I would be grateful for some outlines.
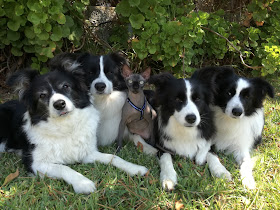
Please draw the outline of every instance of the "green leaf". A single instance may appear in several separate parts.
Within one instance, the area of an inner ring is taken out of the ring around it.
[[[161,0],[161,3],[164,5],[171,5],[171,0]]]
[[[17,16],[21,16],[24,12],[24,5],[17,4],[15,8],[15,15]]]
[[[181,36],[179,34],[175,34],[177,35],[174,35],[173,40],[175,43],[180,43],[182,40]]]
[[[64,37],[68,37],[70,34],[70,28],[64,25],[62,27],[62,36]]]
[[[59,14],[61,12],[61,8],[57,6],[52,6],[48,9],[48,13],[52,15]]]
[[[18,32],[13,31],[9,30],[8,30],[7,34],[7,38],[12,41],[17,41],[20,37],[20,33]]]
[[[37,37],[41,40],[48,40],[49,38],[49,34],[47,32],[43,31],[43,32],[37,35]]]
[[[131,7],[134,7],[139,5],[140,4],[140,0],[129,0],[129,3]]]
[[[23,54],[22,50],[15,47],[12,47],[11,52],[13,55],[18,56],[22,56]]]
[[[59,24],[65,24],[66,22],[66,18],[64,14],[62,13],[55,15],[54,18]]]
[[[156,45],[149,45],[148,48],[150,54],[156,54],[154,53],[158,50],[157,49]]]
[[[54,57],[52,52],[52,48],[50,47],[45,47],[47,48],[42,48],[41,54],[39,55],[43,55],[49,58],[50,58]]]
[[[144,52],[139,52],[138,55],[139,59],[143,60],[143,59],[147,57],[148,53]]]
[[[149,7],[150,7],[149,1],[145,0],[140,0],[140,5],[139,3],[138,8],[141,12],[146,14],[147,17],[147,12],[149,11]]]
[[[52,28],[52,25],[49,23],[45,23],[44,26],[44,28],[46,32],[50,32]]]
[[[37,13],[41,13],[42,11],[42,7],[38,1],[32,0],[28,0],[27,5],[30,10]]]
[[[40,1],[41,5],[45,7],[49,7],[51,4],[51,0],[42,0],[44,1]]]
[[[73,26],[74,24],[74,22],[71,16],[66,15],[65,18],[66,16],[66,21],[65,26],[69,27],[69,28]]]
[[[40,26],[34,26],[33,29],[35,34],[40,34],[42,31]]]
[[[33,12],[30,12],[27,17],[27,19],[35,25],[37,25],[41,22],[40,18],[38,14]]]
[[[62,37],[62,32],[61,27],[57,26],[54,26],[52,33],[52,35],[50,37],[52,41],[59,41]]]
[[[39,61],[44,62],[46,62],[48,59],[49,58],[45,55],[37,55]]]
[[[116,8],[116,12],[119,14],[120,14],[125,17],[129,17],[131,13],[131,9],[129,3],[129,1],[127,0],[122,0],[121,2],[117,4]]]
[[[159,14],[160,15],[164,15],[166,12],[165,8],[160,6],[156,6],[155,10],[154,8],[155,13]]]
[[[6,14],[4,9],[0,7],[0,17],[4,16]]]
[[[34,46],[32,45],[27,45],[23,46],[24,51],[28,53],[34,53],[35,51]]]
[[[18,30],[20,26],[20,22],[19,21],[15,21],[12,20],[8,21],[7,25],[9,29],[14,30],[12,31],[17,31]]]
[[[140,29],[142,25],[145,21],[145,17],[141,14],[135,14],[137,15],[132,14],[129,18],[129,20],[133,28],[138,29]]]

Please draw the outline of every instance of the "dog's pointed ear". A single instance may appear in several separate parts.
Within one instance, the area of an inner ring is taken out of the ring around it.
[[[214,72],[215,76],[214,79],[216,80],[213,82],[218,83],[219,81],[223,81],[226,78],[233,77],[231,76],[235,75],[234,70],[233,68],[224,66],[225,67],[216,67]]]
[[[169,73],[162,73],[160,74],[151,76],[149,80],[150,85],[151,84],[153,84],[157,87],[155,88],[160,88],[161,90],[161,88],[166,86],[166,84],[171,80],[176,78],[171,74]]]
[[[125,58],[123,54],[119,52],[115,52],[110,54],[109,55],[116,64],[120,67],[126,64],[127,65],[128,63]]]
[[[147,67],[145,71],[141,73],[141,76],[146,80],[148,80],[150,77],[151,72],[151,68],[149,66],[148,69]]]
[[[14,89],[14,90],[18,95],[20,100],[23,98],[25,91],[29,88],[32,81],[36,76],[40,75],[38,71],[30,69],[23,69],[25,70],[20,70],[13,74],[7,79],[6,84]]]
[[[133,72],[129,67],[128,65],[124,64],[121,71],[122,76],[125,78],[129,77],[132,73],[133,75]]]
[[[261,78],[252,78],[251,80],[252,84],[256,87],[257,92],[261,93],[263,99],[264,99],[266,95],[266,93],[269,97],[274,98],[274,90],[273,86],[268,83],[268,82]]]

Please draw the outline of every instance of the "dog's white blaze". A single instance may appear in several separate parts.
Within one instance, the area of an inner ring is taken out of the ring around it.
[[[104,72],[104,67],[103,56],[100,56],[100,63],[99,61],[100,72],[99,77],[92,81],[94,82],[91,83],[90,92],[92,94],[98,94],[96,88],[95,89],[95,84],[98,83],[103,82],[106,86],[105,90],[104,88],[104,93],[102,94],[111,94],[113,90],[113,85],[111,81],[107,78]]]
[[[56,93],[54,93],[51,97],[49,101],[49,108],[50,116],[53,117],[59,117],[61,112],[61,111],[66,112],[72,112],[74,109],[75,108],[73,103],[72,102],[69,98],[62,94]],[[64,109],[60,111],[55,109],[53,105],[56,101],[58,101],[59,100],[64,100],[66,104],[65,108]]]
[[[239,79],[237,82],[236,92],[235,94],[230,100],[227,104],[225,111],[225,113],[229,116],[236,118],[237,117],[232,114],[232,110],[235,108],[239,108],[243,110],[243,114],[237,118],[242,118],[244,115],[244,108],[242,103],[240,99],[240,92],[244,89],[249,87],[249,83],[245,80],[243,79]]]
[[[179,112],[175,110],[174,116],[178,121],[181,124],[187,126],[197,126],[200,122],[200,115],[196,105],[195,104],[192,100],[191,96],[192,94],[192,88],[190,82],[187,80],[185,80],[185,82],[187,93],[186,91],[187,99],[187,103]],[[192,114],[196,116],[196,121],[192,124],[188,123],[185,118],[188,114],[189,115]]]

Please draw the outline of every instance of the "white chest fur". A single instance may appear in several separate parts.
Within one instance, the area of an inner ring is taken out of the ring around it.
[[[182,126],[172,115],[169,120],[167,125],[165,127],[161,127],[161,130],[167,135],[173,139],[169,140],[165,140],[164,142],[164,146],[176,152],[177,154],[188,157],[191,159],[195,158],[195,157],[199,151],[200,150],[207,148],[207,152],[210,147],[210,142],[208,142],[204,139],[201,138],[200,131],[196,128],[198,127],[188,127]]]
[[[215,122],[217,130],[217,134],[213,140],[218,150],[227,150],[231,152],[239,151],[245,149],[249,149],[253,146],[254,142],[254,138],[255,138],[261,135],[264,124],[264,118],[263,109],[258,109],[254,114],[249,117],[245,116],[239,119],[235,119],[227,115],[222,111],[220,107],[215,106],[210,108],[214,109],[215,117]]]
[[[35,144],[35,148],[33,152],[33,159],[44,162],[54,163],[69,164],[76,162],[80,162],[90,153],[97,150],[96,143],[96,132],[99,120],[99,112],[92,106],[81,109],[74,109],[72,112],[65,116],[54,118],[50,118],[46,121],[42,121],[35,125],[31,125],[29,113],[25,113],[24,117],[26,121],[23,127],[31,144]]]
[[[125,102],[127,97],[127,93],[126,92],[118,91],[113,91],[111,94],[107,95],[96,95],[94,101],[95,106],[99,110],[100,114],[100,123],[98,127],[97,133],[98,145],[102,145],[102,146],[111,144],[115,141],[118,135],[119,124],[120,124],[122,112],[122,108]]]

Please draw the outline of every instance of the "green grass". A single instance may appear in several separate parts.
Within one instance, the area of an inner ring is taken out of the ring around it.
[[[272,100],[268,99],[265,103],[265,110],[266,122],[263,134],[263,143],[251,153],[256,163],[254,170],[254,175],[257,185],[257,189],[251,191],[243,188],[240,179],[239,170],[232,156],[227,156],[219,154],[222,162],[231,173],[233,177],[233,181],[227,183],[225,180],[212,177],[207,166],[197,166],[190,160],[177,156],[174,159],[174,166],[178,176],[178,184],[175,191],[169,193],[162,190],[159,180],[159,174],[160,172],[157,158],[146,155],[139,151],[134,147],[132,143],[127,143],[119,155],[126,160],[146,166],[150,169],[150,174],[145,177],[130,177],[124,172],[110,165],[104,165],[99,163],[91,164],[81,164],[71,165],[71,167],[95,182],[97,187],[96,192],[88,195],[75,194],[72,187],[62,180],[57,180],[49,178],[29,177],[22,165],[19,157],[13,154],[3,153],[0,162],[0,186],[4,183],[5,178],[11,173],[15,172],[18,167],[20,173],[19,177],[6,185],[0,188],[0,208],[13,209],[79,209],[151,209],[153,208],[160,209],[174,208],[176,203],[182,203],[186,209],[202,209],[206,208],[217,209],[278,209],[280,205],[280,112],[280,84],[276,79],[273,83],[276,90],[276,98]],[[115,145],[99,149],[103,152],[115,153]]]

